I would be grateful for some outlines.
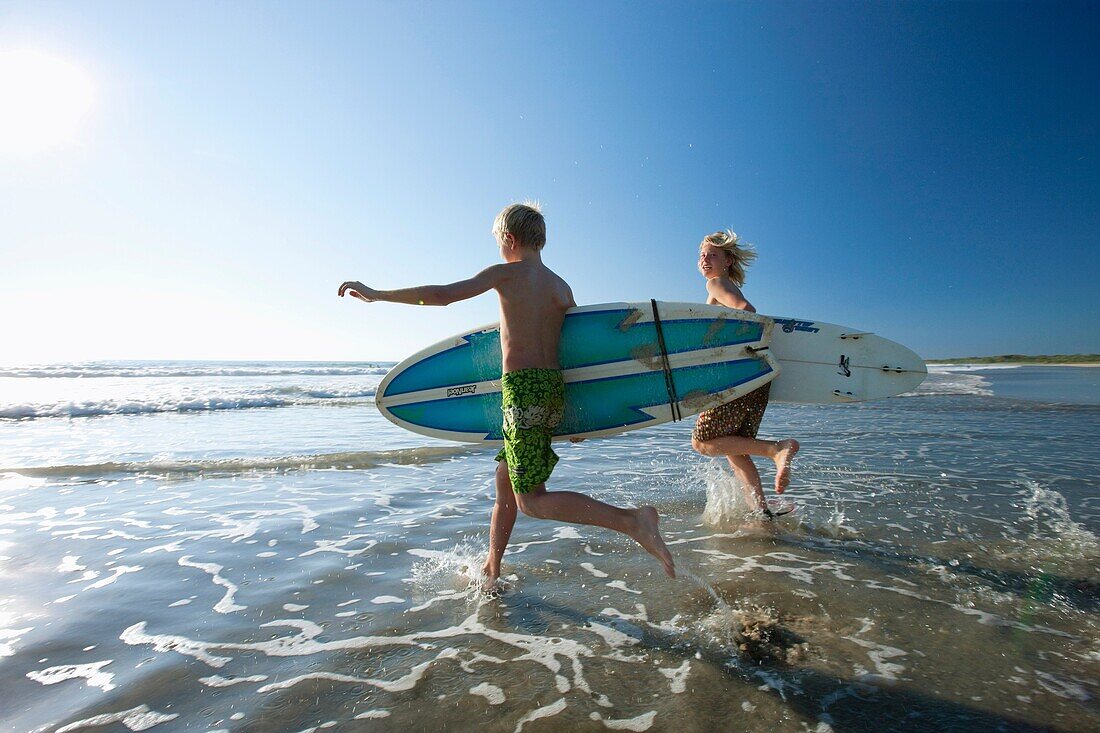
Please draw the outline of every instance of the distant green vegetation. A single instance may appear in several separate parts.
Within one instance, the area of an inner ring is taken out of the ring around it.
[[[1004,354],[995,356],[971,357],[927,360],[928,364],[991,364],[1010,363],[1033,364],[1087,364],[1100,363],[1100,354],[1041,355]]]

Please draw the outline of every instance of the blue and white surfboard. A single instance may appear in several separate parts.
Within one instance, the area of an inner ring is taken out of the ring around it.
[[[754,314],[698,304],[656,302],[660,339],[652,302],[599,304],[571,309],[564,320],[559,355],[566,386],[565,413],[555,439],[598,437],[656,425],[703,411],[745,394],[775,378],[780,369],[766,349],[773,329],[771,319]],[[402,428],[432,437],[468,442],[500,442],[502,422],[500,385],[501,357],[498,325],[494,324],[444,340],[399,363],[380,384],[374,401],[384,416]]]

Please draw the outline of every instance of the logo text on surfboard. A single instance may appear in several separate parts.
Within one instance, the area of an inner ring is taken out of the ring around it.
[[[475,393],[476,389],[476,384],[472,384],[455,387],[451,387],[447,389],[447,396],[452,397]]]
[[[796,331],[812,333],[818,333],[820,329],[815,327],[813,322],[802,321],[791,319],[776,319],[775,323],[781,326],[784,332],[789,333]]]

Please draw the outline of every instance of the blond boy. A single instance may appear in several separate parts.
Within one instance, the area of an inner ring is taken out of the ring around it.
[[[505,446],[497,456],[496,495],[490,530],[489,553],[482,572],[493,583],[499,578],[501,561],[519,509],[531,517],[611,528],[629,536],[660,561],[669,577],[675,577],[674,563],[658,529],[658,514],[651,505],[635,509],[618,508],[572,491],[547,491],[545,483],[558,459],[550,445],[554,430],[561,419],[565,385],[558,360],[558,345],[566,310],[576,305],[569,285],[541,262],[541,250],[545,243],[545,222],[537,204],[512,204],[499,213],[492,228],[504,262],[487,268],[469,279],[445,285],[430,285],[387,291],[375,290],[355,281],[343,282],[338,295],[348,294],[365,302],[382,301],[411,304],[443,306],[493,290],[499,295],[502,360],[502,400]]]

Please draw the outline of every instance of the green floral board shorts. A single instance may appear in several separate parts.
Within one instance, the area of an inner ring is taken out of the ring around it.
[[[504,447],[496,457],[497,461],[506,461],[513,489],[516,493],[528,493],[536,486],[547,480],[559,458],[550,446],[555,429],[562,420],[564,407],[564,381],[561,371],[555,369],[529,368],[506,373],[502,377],[502,399]]]

